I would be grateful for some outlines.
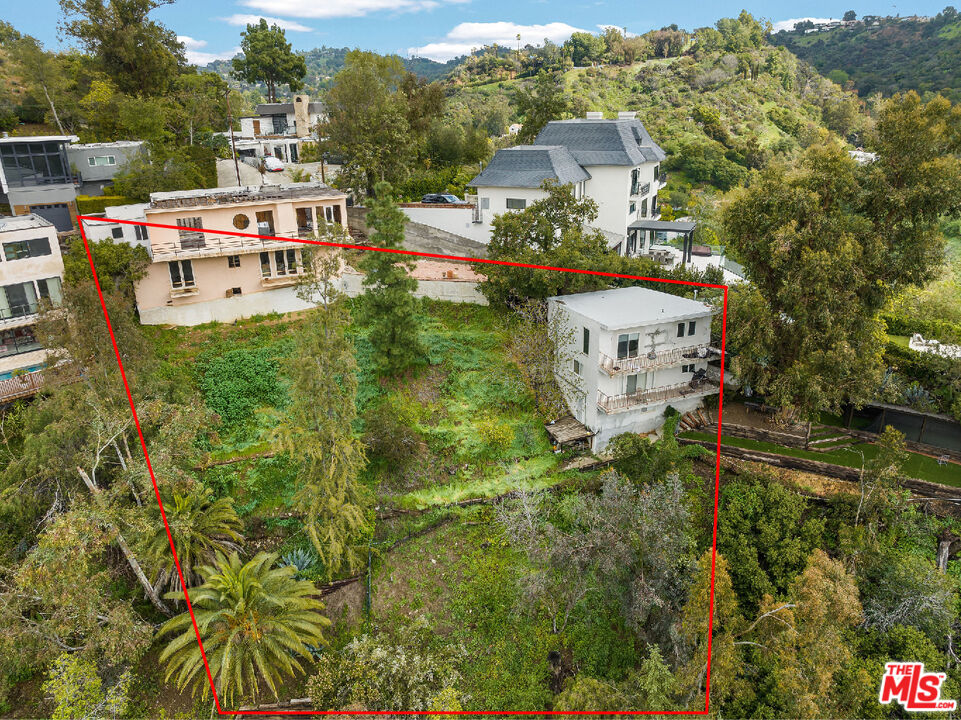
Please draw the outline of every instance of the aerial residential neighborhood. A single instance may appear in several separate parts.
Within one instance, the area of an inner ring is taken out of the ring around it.
[[[954,7],[876,7],[576,4],[225,0],[41,0],[4,9],[0,37],[0,718],[206,718],[218,715],[678,713],[730,718],[901,718],[920,711],[954,719],[961,696],[961,504],[961,64],[961,19]]]

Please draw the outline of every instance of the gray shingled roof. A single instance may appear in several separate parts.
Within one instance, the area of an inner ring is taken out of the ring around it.
[[[553,146],[560,145],[568,149],[578,163],[583,166],[604,165],[638,165],[645,162],[658,162],[667,158],[662,149],[651,139],[642,122],[636,119],[574,119],[549,122],[536,137],[535,145]]]
[[[578,164],[567,148],[560,146],[550,146],[541,144],[516,146],[498,151],[485,169],[468,184],[472,187],[516,187],[537,188],[546,180],[551,179],[563,184],[574,183],[589,179],[591,175]]]
[[[260,104],[256,106],[257,115],[250,117],[267,116],[275,114],[294,113],[294,102],[286,102],[284,103],[272,103]],[[322,113],[326,110],[323,102],[310,101],[308,104],[308,113]]]

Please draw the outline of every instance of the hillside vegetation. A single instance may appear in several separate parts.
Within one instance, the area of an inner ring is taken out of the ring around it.
[[[827,129],[857,143],[866,119],[857,100],[784,49],[764,44],[744,52],[701,48],[681,56],[650,59],[628,65],[572,68],[556,76],[568,101],[568,117],[583,117],[586,110],[603,111],[610,117],[619,110],[634,110],[669,156],[664,168],[672,171],[673,206],[686,206],[686,185],[699,182],[725,190],[744,182],[750,169],[762,167],[775,157],[788,155],[821,139]],[[450,112],[487,107],[501,97],[511,97],[533,82],[527,79],[516,79],[470,85],[457,89],[449,100]],[[517,103],[511,103],[511,121],[524,121],[517,113]]]
[[[879,18],[876,25],[860,24],[809,34],[803,31],[781,32],[771,36],[772,42],[787,48],[800,58],[812,64],[822,73],[842,83],[848,83],[864,97],[877,92],[888,95],[913,89],[920,93],[940,93],[956,102],[961,100],[961,17],[953,7],[948,7],[929,21],[894,18]]]

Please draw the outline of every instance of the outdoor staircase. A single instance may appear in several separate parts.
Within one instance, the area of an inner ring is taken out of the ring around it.
[[[812,425],[811,435],[808,443],[808,449],[815,452],[825,452],[844,448],[851,447],[859,442],[858,440],[837,427],[826,426],[817,424],[819,425]]]
[[[716,421],[711,411],[699,408],[682,415],[679,423],[679,427],[682,432],[686,431],[699,430],[709,425],[713,425]]]

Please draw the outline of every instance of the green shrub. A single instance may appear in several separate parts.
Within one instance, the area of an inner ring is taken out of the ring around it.
[[[107,207],[130,204],[135,201],[124,196],[112,195],[94,196],[78,195],[76,201],[78,213],[85,215],[103,213]]]
[[[915,333],[919,333],[926,339],[935,339],[945,342],[961,342],[961,324],[949,322],[938,318],[910,317],[889,313],[881,316],[886,324],[889,334],[910,336]]]
[[[259,407],[279,405],[283,400],[285,393],[277,378],[278,366],[270,347],[257,350],[237,349],[201,364],[199,385],[209,408],[221,416],[225,425],[234,425],[252,418],[254,410]]]

